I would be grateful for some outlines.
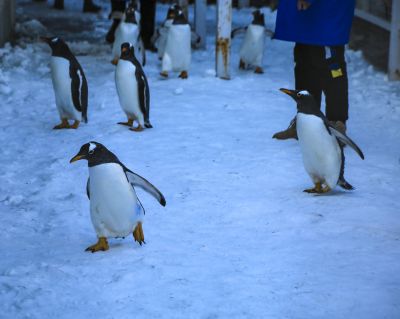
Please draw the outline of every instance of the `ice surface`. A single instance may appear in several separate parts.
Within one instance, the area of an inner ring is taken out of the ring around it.
[[[152,129],[137,134],[115,123],[126,119],[119,105],[114,82],[114,67],[109,60],[111,48],[103,42],[109,23],[106,9],[99,15],[82,15],[80,0],[66,1],[67,11],[52,10],[49,4],[20,0],[19,5],[19,24],[37,18],[50,34],[65,38],[85,71],[89,86],[89,123],[76,130],[51,130],[59,121],[52,88],[49,65],[50,48],[29,37],[19,38],[17,46],[0,49],[1,152],[0,161],[0,290],[1,318],[305,318],[400,318],[400,208],[398,191],[400,187],[400,83],[388,82],[385,75],[374,71],[357,52],[347,51],[350,93],[349,135],[364,150],[365,161],[360,160],[352,150],[346,149],[346,179],[357,188],[352,193],[338,189],[326,196],[315,196],[301,192],[312,184],[303,167],[297,141],[274,141],[271,136],[288,125],[296,109],[292,99],[278,90],[282,87],[293,88],[292,44],[266,39],[263,75],[237,70],[241,36],[235,37],[232,46],[232,81],[214,78],[215,7],[209,5],[207,51],[194,51],[188,80],[182,80],[172,73],[167,81],[159,78],[160,65],[156,54],[148,53],[148,63],[144,68],[150,85]],[[69,159],[77,153],[81,145],[93,140],[103,143],[127,166],[153,183],[166,197],[167,205],[164,209],[153,198],[138,189],[146,214],[143,227],[147,244],[141,247],[130,238],[110,240],[110,251],[92,254],[83,250],[97,241],[89,215],[89,203],[85,192],[88,170],[84,161],[69,165]],[[233,12],[234,27],[243,26],[251,20],[251,8]],[[274,14],[265,10],[267,28],[273,29]],[[157,21],[165,17],[167,6],[158,5]],[[86,20],[87,25],[79,31],[73,23]],[[60,28],[66,20],[75,32]],[[99,2],[105,7],[110,4],[106,0]]]

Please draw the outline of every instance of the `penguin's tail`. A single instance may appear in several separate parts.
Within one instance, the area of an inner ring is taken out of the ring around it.
[[[149,121],[146,121],[144,125],[146,128],[153,128],[153,127]]]
[[[355,188],[345,180],[343,176],[342,176],[339,178],[338,185],[344,189],[349,190],[354,190]]]

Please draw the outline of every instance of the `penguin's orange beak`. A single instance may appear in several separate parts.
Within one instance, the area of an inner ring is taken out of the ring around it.
[[[83,155],[79,155],[79,154],[75,156],[70,160],[70,163],[72,163],[82,159],[85,159],[85,156]]]
[[[296,92],[293,90],[286,89],[284,88],[280,88],[280,91],[285,93],[293,97],[294,94],[295,96]]]
[[[50,38],[42,36],[39,37],[39,38],[41,42],[48,43],[49,43]]]

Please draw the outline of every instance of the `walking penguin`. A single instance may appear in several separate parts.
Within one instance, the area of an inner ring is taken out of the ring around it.
[[[85,75],[81,66],[65,42],[61,39],[57,37],[41,37],[41,40],[49,45],[52,51],[52,54],[50,63],[52,80],[57,108],[61,119],[61,124],[55,126],[54,129],[59,129],[70,128],[77,129],[81,121],[87,122],[88,92],[88,87]],[[75,120],[71,126],[67,120]]]
[[[345,158],[342,144],[346,144],[353,148],[360,157],[364,160],[364,155],[358,146],[344,133],[339,132],[327,119],[317,106],[313,96],[307,91],[279,89],[293,98],[297,104],[296,128],[304,165],[315,186],[314,187],[303,191],[310,193],[325,193],[330,191],[337,185],[347,190],[351,190],[355,188],[345,180],[344,175]]]
[[[149,118],[150,104],[150,96],[149,87],[146,76],[139,62],[135,57],[134,48],[130,43],[123,43],[121,46],[121,54],[115,72],[115,82],[120,104],[128,119],[128,122],[119,122],[118,124],[130,126],[130,130],[138,132],[143,130],[145,128],[152,128]],[[138,123],[138,127],[133,127],[134,120]]]
[[[88,160],[89,174],[86,190],[90,203],[90,208],[91,220],[98,238],[98,242],[85,250],[95,252],[100,250],[104,251],[109,249],[107,238],[111,238],[124,237],[132,233],[135,241],[138,241],[141,246],[144,241],[144,236],[142,226],[144,214],[144,209],[136,194],[135,186],[140,187],[154,197],[162,206],[166,206],[166,200],[160,191],[147,180],[133,172],[120,162],[116,155],[111,152],[102,144],[93,141],[83,145],[77,154],[70,161],[70,163],[84,159]]]

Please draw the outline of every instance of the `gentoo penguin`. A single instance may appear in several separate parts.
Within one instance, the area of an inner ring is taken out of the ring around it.
[[[289,95],[296,101],[297,105],[296,126],[298,138],[305,168],[315,185],[315,187],[310,189],[306,189],[305,192],[312,193],[326,193],[333,189],[337,184],[347,190],[355,189],[344,179],[344,170],[345,158],[342,145],[339,141],[352,147],[363,160],[364,156],[360,149],[347,135],[340,132],[330,123],[319,109],[312,95],[307,91],[280,89],[283,92]]]
[[[81,120],[87,123],[88,91],[88,87],[85,75],[81,66],[64,41],[57,37],[41,37],[41,40],[49,45],[52,51],[52,54],[50,63],[52,79],[57,108],[61,119],[61,124],[55,126],[54,129],[72,128],[77,129]],[[67,120],[75,120],[71,126]]]
[[[245,69],[249,66],[255,66],[255,73],[261,74],[263,73],[262,64],[264,48],[265,38],[265,29],[264,14],[259,11],[261,10],[256,10],[252,13],[254,18],[251,24],[247,28],[245,36],[240,51],[240,56],[239,69]]]
[[[180,6],[176,4],[174,4],[169,7],[165,21],[162,23],[161,27],[157,30],[156,35],[156,37],[154,41],[154,45],[157,49],[158,57],[161,60],[164,54],[165,49],[167,41],[168,33],[170,27],[173,23],[176,13],[180,10],[182,10]]]
[[[123,43],[121,46],[121,55],[115,71],[115,79],[116,87],[121,107],[127,115],[128,121],[117,123],[120,124],[130,126],[130,129],[137,132],[141,131],[145,128],[153,128],[149,120],[150,98],[149,88],[146,76],[138,60],[136,59],[133,46],[128,43]],[[132,127],[135,120],[137,121],[138,125],[136,128]]]
[[[173,71],[180,72],[179,78],[186,79],[188,76],[188,71],[191,59],[191,30],[187,20],[182,10],[178,10],[168,32],[167,41],[162,60],[162,72],[159,74],[164,77],[168,77],[168,72]]]
[[[137,11],[135,11],[134,7],[130,5],[126,10],[123,18],[119,24],[115,32],[115,39],[113,45],[112,54],[113,58],[111,62],[112,64],[117,65],[120,54],[120,50],[122,43],[128,42],[132,44],[136,50],[136,54],[140,59],[141,64],[145,65],[146,61],[144,45],[140,35],[140,24],[138,20]]]
[[[89,174],[86,190],[90,203],[90,210],[92,223],[96,232],[98,239],[97,243],[87,248],[86,251],[95,252],[101,250],[105,251],[109,248],[107,238],[124,237],[132,233],[135,240],[141,245],[144,241],[144,236],[142,226],[144,209],[136,194],[134,186],[140,187],[157,199],[162,206],[166,205],[165,198],[159,190],[145,179],[131,171],[123,164],[119,160],[116,155],[107,149],[104,145],[92,141],[82,146],[79,151],[70,161],[70,163],[83,159],[88,160]]]

